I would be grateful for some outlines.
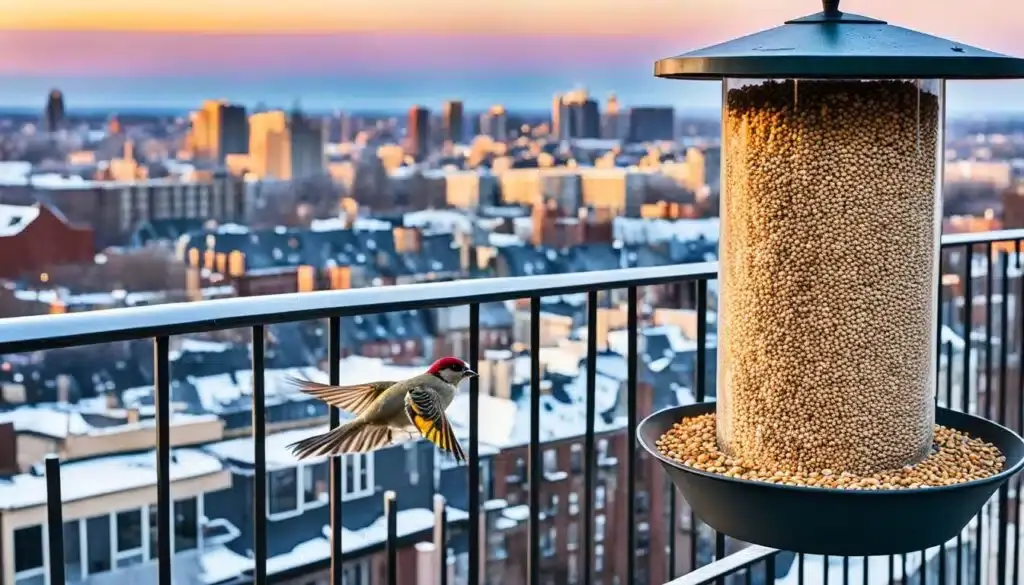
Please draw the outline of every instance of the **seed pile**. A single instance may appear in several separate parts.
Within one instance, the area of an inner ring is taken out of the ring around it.
[[[860,474],[901,467],[921,460],[930,450],[934,429],[930,356],[934,342],[933,304],[935,296],[937,243],[936,168],[941,114],[937,97],[911,82],[791,81],[769,82],[728,91],[724,116],[724,184],[721,232],[720,371],[717,424],[719,444],[730,456],[757,461],[783,473],[802,469],[841,469]]]
[[[998,474],[1004,466],[1005,458],[995,446],[956,430],[936,425],[931,454],[919,463],[886,471],[864,474],[859,474],[828,468],[800,468],[790,471],[777,470],[755,461],[727,456],[717,446],[714,414],[708,414],[683,420],[676,424],[657,441],[656,446],[661,454],[692,468],[736,478],[793,486],[864,490],[918,488],[951,485],[984,478]]]

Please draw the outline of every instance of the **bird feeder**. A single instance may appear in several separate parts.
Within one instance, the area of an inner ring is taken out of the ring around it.
[[[640,442],[660,459],[697,514],[714,528],[745,541],[805,553],[852,555],[903,553],[937,545],[956,535],[1000,484],[1021,467],[1023,448],[1017,435],[989,421],[935,408],[937,302],[942,206],[943,133],[946,79],[1024,79],[1024,61],[840,11],[838,0],[825,1],[821,12],[786,22],[782,26],[656,62],[655,75],[672,79],[722,82],[721,210],[717,404],[680,407],[655,414],[640,426]],[[936,423],[954,428],[997,447],[1006,459],[999,473],[950,485],[928,486],[905,480],[887,490],[885,471],[916,466],[934,453]],[[769,481],[748,481],[741,465],[726,476],[664,456],[655,443],[680,419],[714,412],[716,448],[731,459],[778,471]],[[841,478],[868,478],[851,490]]]

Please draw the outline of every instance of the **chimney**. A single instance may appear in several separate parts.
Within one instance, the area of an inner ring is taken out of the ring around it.
[[[227,254],[222,252],[216,254],[216,271],[222,274],[227,274]]]
[[[228,272],[230,276],[235,277],[243,276],[245,273],[245,254],[236,250],[230,253],[228,257]]]
[[[412,254],[419,253],[421,249],[421,239],[422,235],[419,228],[411,227],[396,227],[392,229],[394,238],[397,253],[408,253]]]
[[[0,386],[0,395],[2,395],[3,401],[9,404],[24,404],[27,400],[25,385],[14,383],[5,383]]]
[[[204,254],[204,261],[203,265],[205,269],[211,270],[215,269],[215,254],[214,250],[207,249]]]
[[[481,367],[487,371],[481,373],[481,392],[500,398],[511,398],[511,387],[514,375],[514,353],[508,350],[485,350],[484,358],[481,362]]]
[[[437,582],[437,557],[435,545],[431,542],[424,541],[415,544],[416,564],[416,573],[417,577],[415,581],[418,585],[435,585]]]
[[[198,267],[200,264],[200,250],[197,248],[189,248],[187,255],[187,263],[189,266]]]
[[[13,422],[0,423],[0,476],[6,476],[15,475],[20,472],[20,467],[18,461],[17,434]]]
[[[138,424],[140,417],[140,413],[138,408],[132,408],[126,409],[126,424]]]
[[[352,288],[352,280],[351,267],[347,266],[334,266],[329,269],[330,279],[330,288],[333,290],[344,290]]]
[[[298,267],[296,274],[297,280],[297,292],[311,292],[316,290],[316,270],[313,266],[307,265],[303,265]]]
[[[65,374],[60,374],[56,377],[57,403],[66,404],[70,402],[70,377]]]

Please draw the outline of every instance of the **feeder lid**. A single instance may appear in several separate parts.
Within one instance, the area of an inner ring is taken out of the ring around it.
[[[728,78],[762,78],[933,79],[1024,79],[1024,60],[985,50],[889,24],[884,21],[839,11],[839,0],[822,0],[824,11],[787,22],[783,25],[705,48],[660,60],[655,63],[655,77],[694,80],[710,80]]]

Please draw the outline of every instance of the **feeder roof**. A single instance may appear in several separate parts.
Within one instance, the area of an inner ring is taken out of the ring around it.
[[[729,78],[749,78],[946,79],[1024,79],[1024,59],[1008,56],[892,25],[880,20],[839,11],[839,0],[823,0],[824,11],[787,22],[780,26],[715,45],[657,61],[654,69],[657,77],[694,80],[709,80]]]

